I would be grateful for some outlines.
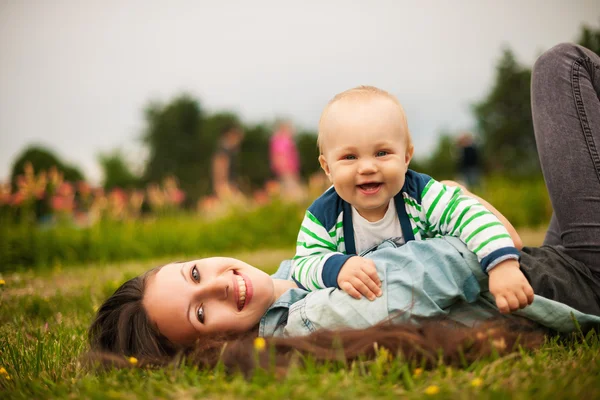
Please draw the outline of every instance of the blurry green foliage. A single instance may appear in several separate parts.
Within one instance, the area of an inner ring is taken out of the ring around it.
[[[593,28],[587,25],[583,25],[580,32],[577,42],[581,45],[593,51],[600,56],[600,28]]]
[[[457,157],[456,140],[451,134],[444,132],[438,138],[437,146],[429,156],[418,158],[414,157],[410,164],[410,169],[433,177],[437,180],[443,180],[448,179],[452,180],[457,179]]]
[[[296,142],[300,157],[301,175],[304,179],[308,179],[309,176],[320,170],[320,165],[318,161],[319,153],[317,145],[317,134],[316,132],[304,130],[299,132],[296,137]]]
[[[216,149],[220,135],[224,129],[232,124],[240,125],[245,133],[237,165],[231,166],[237,169],[240,186],[244,191],[249,192],[263,186],[266,181],[273,178],[269,160],[269,142],[273,129],[267,124],[243,125],[236,114],[229,112],[209,114],[205,113],[197,100],[188,95],[180,95],[168,104],[152,103],[146,109],[146,127],[143,139],[149,150],[150,155],[147,162],[143,179],[145,183],[162,181],[166,176],[176,176],[180,186],[187,196],[187,204],[192,207],[200,197],[212,193],[211,171],[213,154]],[[296,137],[301,156],[302,173],[305,178],[320,168],[317,161],[316,134],[305,130]]]
[[[181,188],[192,201],[200,196],[202,189],[200,182],[208,177],[208,166],[210,162],[207,157],[211,150],[214,139],[203,133],[203,112],[198,101],[188,95],[181,95],[168,104],[164,105],[157,103],[149,104],[145,111],[146,127],[143,139],[149,149],[149,156],[143,177],[145,182],[159,182],[169,176],[177,176]]]
[[[98,155],[98,159],[103,171],[103,186],[105,190],[110,190],[114,188],[130,189],[137,188],[142,186],[141,178],[137,176],[133,173],[128,165],[125,157],[121,151],[117,150],[110,153]]]
[[[500,172],[511,177],[526,177],[539,176],[541,172],[538,159],[533,129],[530,100],[530,92],[531,70],[527,67],[520,65],[511,50],[505,49],[496,69],[495,81],[486,97],[472,107],[477,124],[477,128],[483,143],[483,159],[489,172],[496,173]]]
[[[13,164],[11,172],[11,182],[13,189],[16,188],[16,176],[24,174],[24,168],[26,163],[30,162],[36,172],[43,171],[48,172],[52,167],[56,167],[59,172],[63,173],[65,181],[75,182],[84,180],[84,176],[79,169],[63,162],[59,158],[59,157],[50,150],[42,146],[34,145],[27,148],[18,156]]]
[[[216,221],[208,221],[190,213],[184,213],[157,218],[122,221],[104,220],[90,227],[83,228],[70,225],[58,225],[54,227],[43,229],[24,224],[0,224],[0,273],[24,267],[45,268],[52,265],[94,262],[108,262],[132,259],[148,259],[171,255],[194,257],[201,253],[289,247],[295,243],[298,228],[302,219],[306,205],[286,204],[276,201],[267,206],[250,211],[235,210],[229,215]]]
[[[29,225],[0,224],[0,273],[24,267],[47,268],[54,264],[79,264],[89,262],[109,262],[133,259],[149,259],[167,256],[181,256],[192,258],[201,253],[218,253],[265,248],[279,248],[293,246],[307,204],[287,204],[276,201],[268,205],[251,211],[235,210],[229,215],[219,220],[209,221],[189,213],[178,214],[149,219],[120,221],[103,221],[90,227],[59,226],[43,229],[35,228]],[[481,195],[497,208],[517,227],[544,225],[550,220],[551,207],[543,180],[519,181],[498,176],[490,178],[477,194]]]

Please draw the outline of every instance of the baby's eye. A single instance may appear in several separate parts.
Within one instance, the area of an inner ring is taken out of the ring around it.
[[[191,270],[191,274],[192,278],[195,282],[199,282],[200,276],[199,278],[199,273],[197,267],[194,265]]]
[[[377,157],[382,157],[389,154],[388,153],[387,151],[378,151],[376,154]]]
[[[355,160],[356,158],[356,156],[352,155],[347,155],[343,156],[343,159],[348,160]]]
[[[200,306],[197,311],[197,318],[200,323],[204,324],[204,313],[203,308],[204,307]]]

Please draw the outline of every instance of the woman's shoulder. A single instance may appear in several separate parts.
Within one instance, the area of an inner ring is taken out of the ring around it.
[[[287,259],[281,262],[280,265],[275,273],[270,276],[274,279],[291,280],[292,270],[292,265],[291,260]]]

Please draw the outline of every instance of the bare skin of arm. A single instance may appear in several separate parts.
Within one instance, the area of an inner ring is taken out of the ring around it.
[[[513,241],[516,248],[521,250],[523,246],[522,240],[516,230],[510,222],[495,208],[488,202],[480,197],[475,195],[467,190],[464,186],[459,184],[456,182],[448,180],[440,182],[448,186],[456,186],[461,188],[465,193],[467,195],[476,199],[498,218],[502,223],[508,231]]]

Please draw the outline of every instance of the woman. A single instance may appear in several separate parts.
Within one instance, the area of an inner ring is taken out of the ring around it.
[[[342,343],[346,358],[372,354],[373,343],[383,344],[393,351],[400,350],[407,356],[416,352],[422,357],[435,357],[435,350],[442,347],[450,354],[479,354],[489,341],[487,336],[502,335],[502,340],[496,349],[509,349],[517,336],[510,330],[463,330],[451,325],[381,324],[388,320],[418,322],[423,317],[440,317],[469,326],[499,315],[486,291],[487,280],[473,256],[460,242],[446,239],[433,239],[425,242],[412,242],[396,249],[386,244],[371,254],[383,282],[384,296],[372,302],[352,299],[336,288],[306,293],[289,280],[289,264],[284,262],[275,276],[271,277],[239,260],[218,258],[170,264],[127,282],[101,307],[90,329],[91,346],[96,350],[157,360],[184,351],[195,355],[199,362],[213,363],[223,349],[221,340],[248,336],[282,336],[295,338],[271,340],[280,352],[294,348],[324,357],[334,357],[333,343]],[[600,159],[597,148],[600,143],[600,57],[585,48],[571,44],[562,44],[548,51],[535,64],[532,79],[532,105],[535,131],[543,172],[555,212],[543,247],[523,249],[520,264],[536,295],[533,304],[515,313],[556,330],[574,330],[571,314],[586,326],[600,325]],[[244,348],[243,341],[228,347],[222,357],[239,361],[249,359],[238,354]]]

